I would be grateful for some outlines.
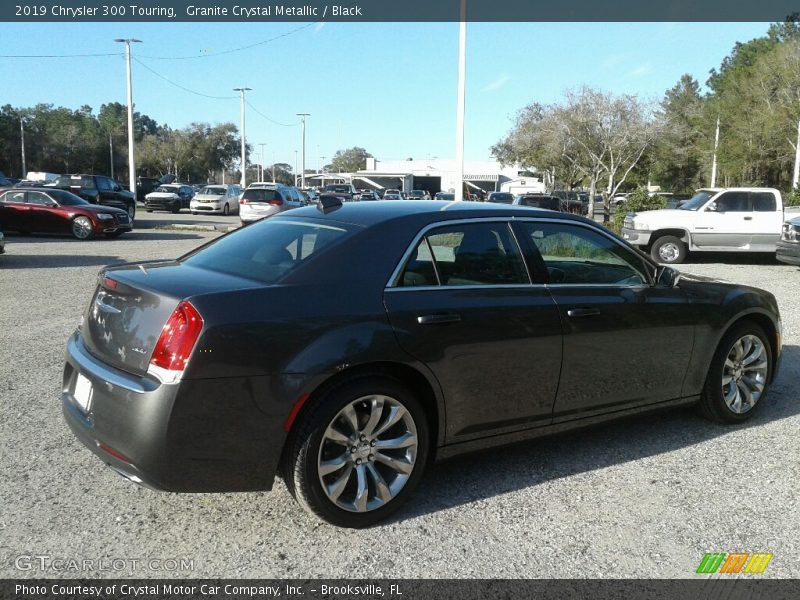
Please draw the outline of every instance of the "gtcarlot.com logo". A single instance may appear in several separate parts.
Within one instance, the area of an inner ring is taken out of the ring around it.
[[[754,574],[760,574],[764,572],[773,557],[773,553],[759,553],[739,552],[737,553],[706,553],[696,571],[696,573],[708,574],[718,573],[723,574],[737,574],[741,573]]]
[[[21,555],[16,557],[14,564],[15,568],[20,571],[33,571],[54,573],[75,572],[139,572],[144,571],[173,572],[194,571],[194,560],[183,558],[88,558],[58,557],[47,555]]]

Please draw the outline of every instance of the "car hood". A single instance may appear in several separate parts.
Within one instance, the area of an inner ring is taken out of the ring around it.
[[[217,201],[221,201],[225,199],[225,195],[203,194],[196,194],[193,198],[193,200],[204,200]]]
[[[696,219],[697,214],[696,211],[673,209],[662,209],[660,210],[654,210],[638,212],[634,213],[636,221],[647,222],[658,222],[679,223],[690,222]]]
[[[91,212],[96,214],[100,213],[121,214],[127,214],[126,211],[121,209],[103,205],[85,204],[87,205],[80,205],[76,206],[66,207],[65,208],[75,209],[79,209],[85,211]]]
[[[788,218],[787,221],[788,222],[795,226],[800,226],[800,215],[799,215],[792,218]]]
[[[146,195],[146,198],[161,199],[173,199],[179,197],[177,193],[167,192],[153,192]]]

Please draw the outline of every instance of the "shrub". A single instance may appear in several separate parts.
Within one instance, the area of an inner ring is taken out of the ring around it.
[[[784,206],[789,206],[793,207],[796,206],[800,206],[800,187],[795,187],[787,194],[783,196]]]
[[[667,202],[666,197],[655,195],[652,197],[644,187],[639,187],[629,195],[627,201],[618,207],[613,217],[611,229],[618,234],[620,233],[624,220],[628,213],[662,209],[666,208]]]

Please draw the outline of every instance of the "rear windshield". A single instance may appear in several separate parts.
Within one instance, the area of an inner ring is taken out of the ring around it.
[[[491,194],[488,201],[494,203],[500,203],[511,204],[514,198],[512,194],[501,193],[497,194]]]
[[[268,203],[274,201],[282,201],[282,198],[277,190],[264,188],[255,188],[253,189],[247,189],[243,194],[242,199],[257,203]]]
[[[329,192],[340,193],[347,193],[351,192],[350,186],[346,185],[329,185],[324,189]]]
[[[345,225],[329,225],[308,221],[271,218],[263,220],[226,236],[183,260],[188,265],[259,281],[268,284],[276,282],[302,264],[316,256],[324,249],[346,238],[355,229]]]
[[[163,185],[156,188],[154,192],[167,193],[176,193],[180,190],[179,186],[171,186]]]

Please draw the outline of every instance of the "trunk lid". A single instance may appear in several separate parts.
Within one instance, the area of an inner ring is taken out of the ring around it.
[[[84,316],[82,334],[88,350],[96,357],[113,366],[138,375],[145,375],[157,342],[168,319],[181,300],[208,293],[262,287],[259,283],[234,276],[189,266],[175,261],[144,263],[109,268],[101,272],[96,290]]]

